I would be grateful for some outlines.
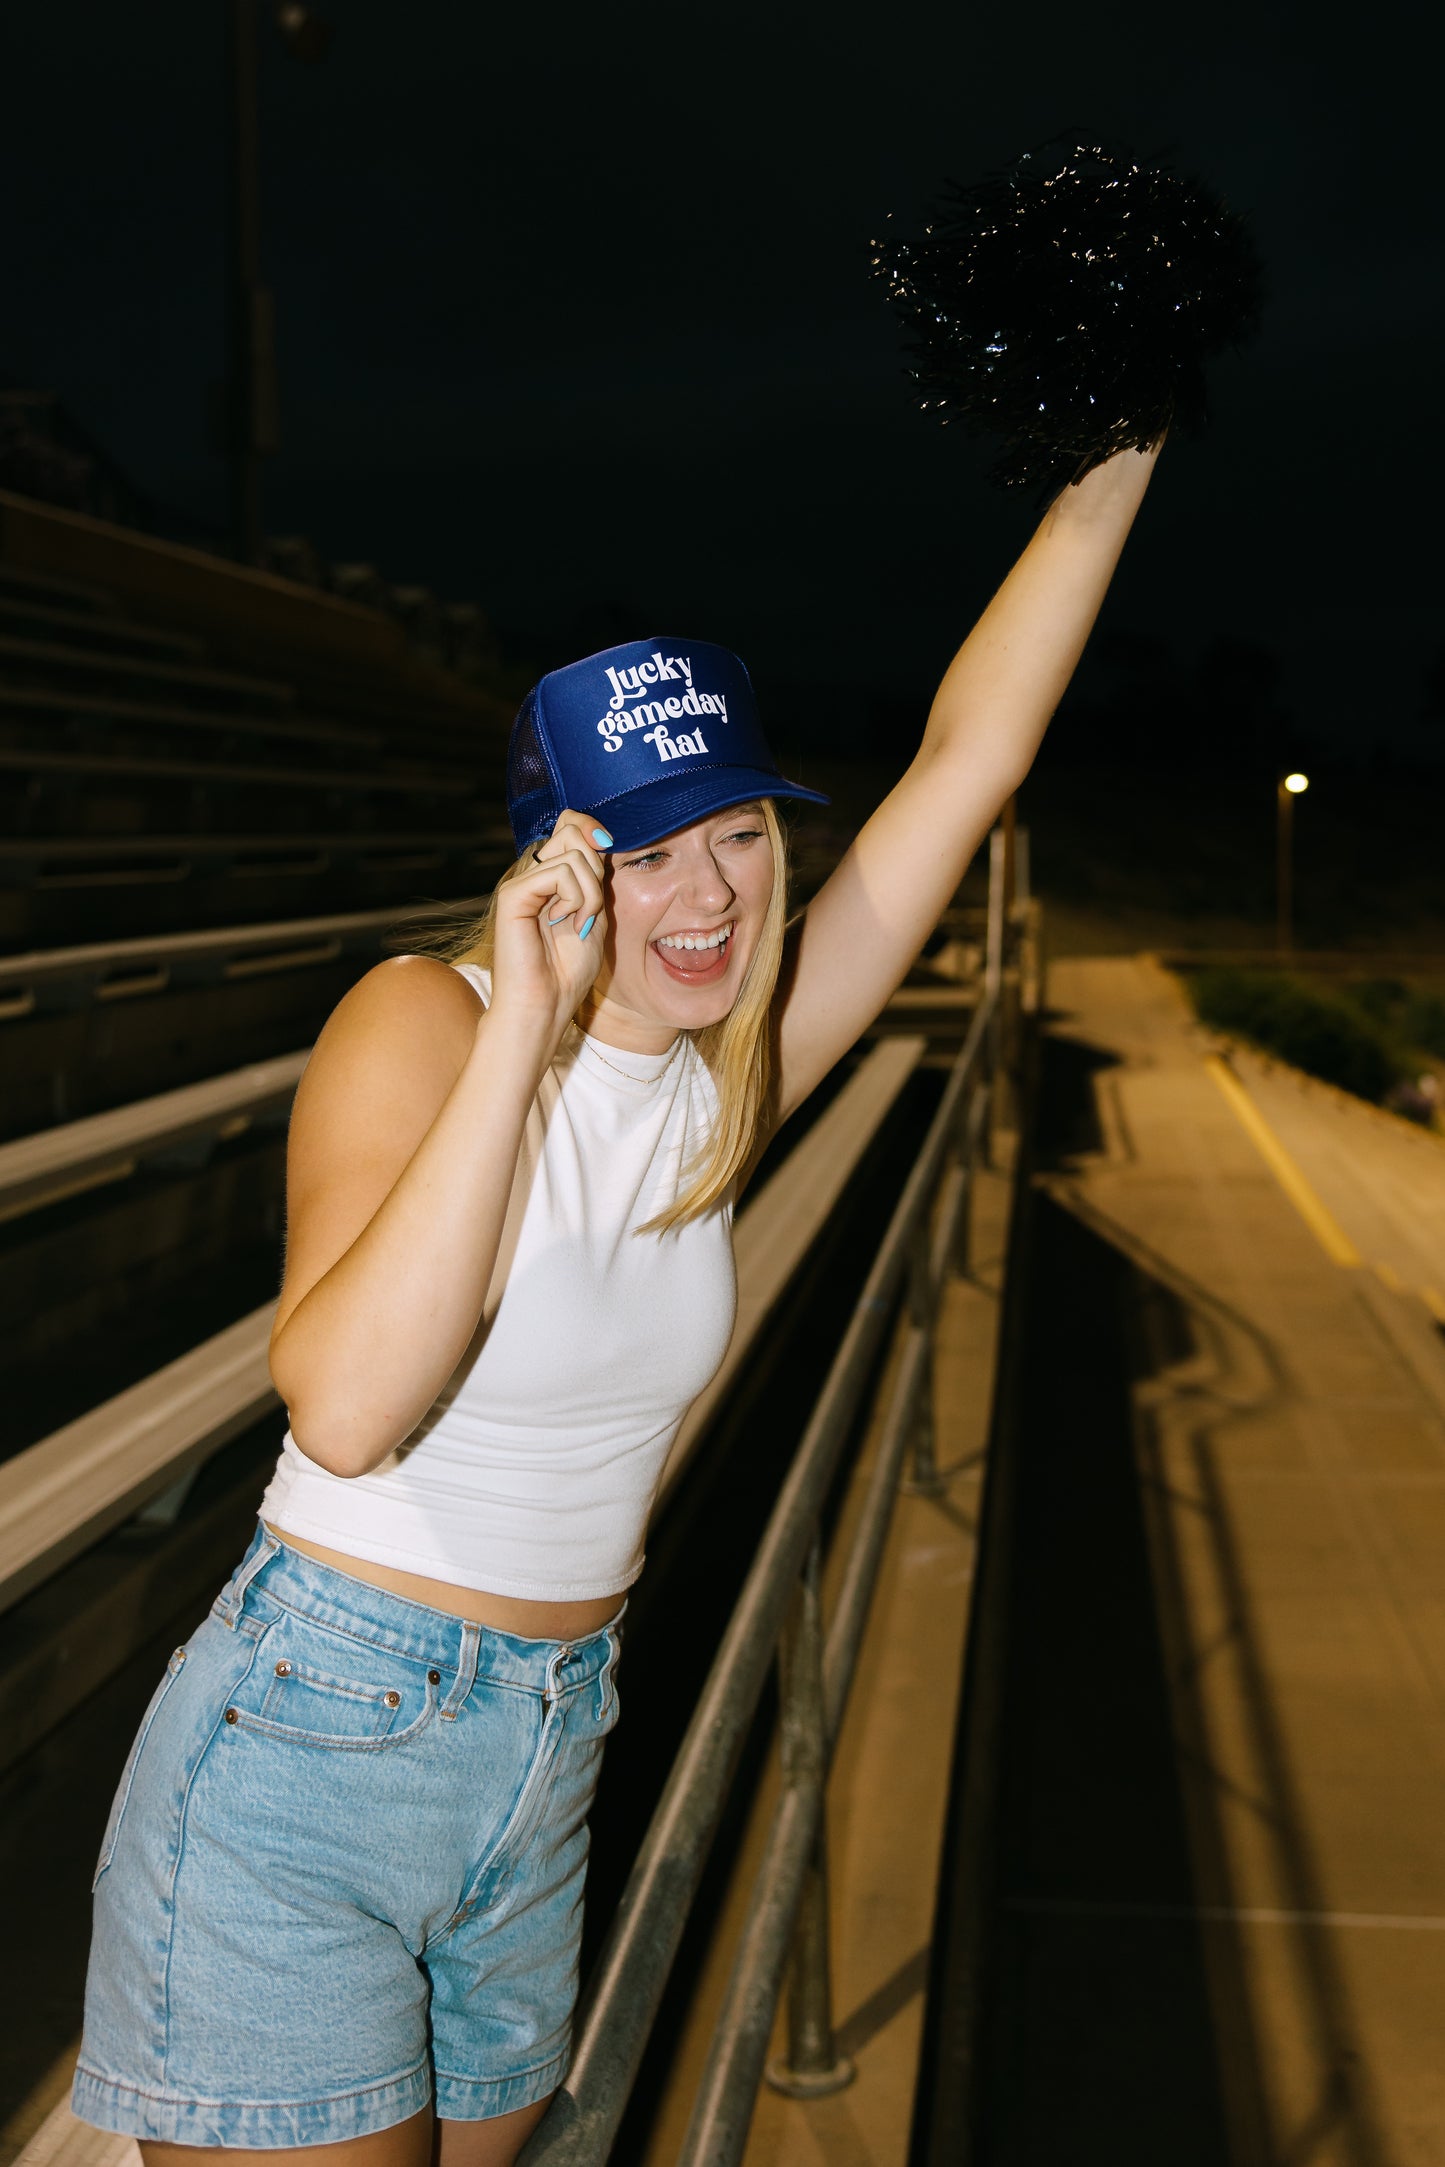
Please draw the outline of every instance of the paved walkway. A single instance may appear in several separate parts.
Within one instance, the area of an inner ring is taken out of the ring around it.
[[[1104,1147],[1049,1178],[1052,1192],[1137,1265],[1137,1448],[1230,2132],[1230,2167],[1437,2167],[1445,2152],[1445,1345],[1429,1305],[1445,1287],[1445,1145],[1252,1055],[1219,1061],[1220,1040],[1196,1025],[1175,979],[1146,957],[1058,960],[1047,980],[1053,1029],[1092,1050]],[[1138,1910],[1100,1887],[1095,1910]]]
[[[1416,1291],[1439,1324],[1445,1324],[1445,1138],[1247,1048],[1234,1048],[1230,1061],[1259,1109],[1359,1253],[1360,1260],[1387,1285]]]

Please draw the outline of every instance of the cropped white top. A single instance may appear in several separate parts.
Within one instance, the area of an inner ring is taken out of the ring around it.
[[[498,1258],[476,1334],[448,1382],[414,1433],[366,1476],[340,1478],[307,1459],[289,1430],[260,1511],[269,1523],[343,1552],[467,1588],[547,1601],[602,1597],[627,1588],[641,1572],[647,1519],[674,1436],[689,1405],[715,1374],[730,1339],[736,1304],[730,1201],[663,1235],[635,1231],[678,1196],[687,1164],[718,1114],[715,1087],[690,1039],[655,1057],[600,1045],[573,1027],[567,1034],[528,1115]],[[458,965],[486,1001],[489,975],[478,966]]]

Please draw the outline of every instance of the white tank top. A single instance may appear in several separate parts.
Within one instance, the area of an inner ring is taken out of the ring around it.
[[[308,1460],[289,1431],[260,1511],[270,1523],[343,1552],[467,1588],[556,1602],[606,1596],[630,1586],[642,1569],[646,1523],[669,1450],[686,1409],[714,1375],[729,1342],[736,1307],[731,1198],[666,1235],[635,1231],[679,1195],[687,1163],[717,1117],[716,1088],[690,1039],[655,1057],[602,1046],[573,1027],[567,1034],[528,1114],[501,1245],[477,1332],[437,1400],[412,1435],[366,1476],[342,1479]],[[486,1001],[490,977],[479,966],[457,965]]]

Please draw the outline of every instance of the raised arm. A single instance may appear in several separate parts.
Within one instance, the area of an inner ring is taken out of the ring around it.
[[[1119,454],[1061,493],[945,673],[930,710],[920,749],[901,780],[875,811],[805,912],[780,989],[780,1112],[791,1112],[871,1023],[908,971],[1002,807],[1023,780],[1084,647],[1157,458],[1158,448]]]

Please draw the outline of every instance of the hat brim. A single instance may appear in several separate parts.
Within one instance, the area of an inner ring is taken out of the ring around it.
[[[614,852],[642,848],[709,814],[760,798],[788,798],[825,805],[831,802],[826,794],[802,786],[766,769],[717,765],[701,769],[694,766],[685,777],[666,777],[593,802],[585,808],[608,826]]]

